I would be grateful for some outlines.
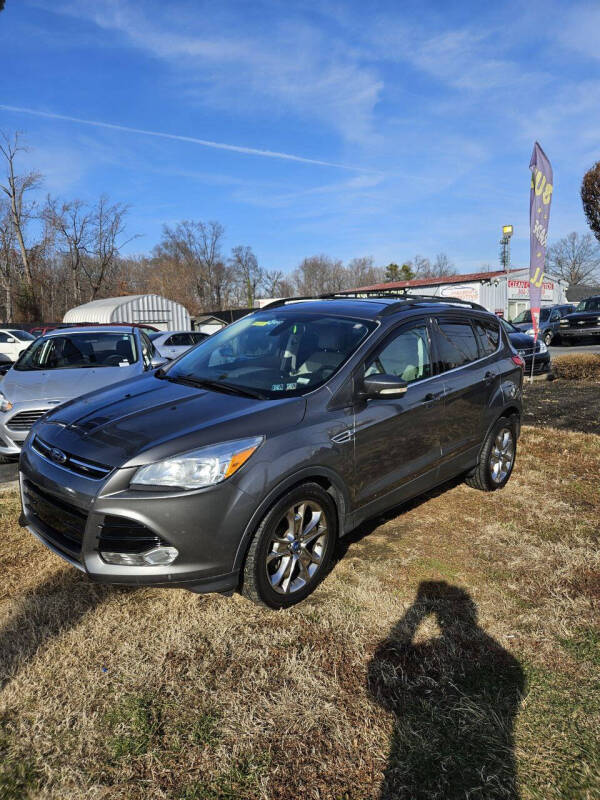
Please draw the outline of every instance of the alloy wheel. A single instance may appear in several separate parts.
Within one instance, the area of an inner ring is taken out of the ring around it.
[[[287,510],[276,525],[268,545],[265,565],[269,582],[273,590],[281,594],[290,595],[301,590],[314,579],[321,566],[327,546],[329,534],[325,512],[315,500],[297,502]]]
[[[504,427],[496,435],[490,454],[490,470],[492,480],[497,484],[502,484],[512,470],[515,451],[513,433],[509,428]]]

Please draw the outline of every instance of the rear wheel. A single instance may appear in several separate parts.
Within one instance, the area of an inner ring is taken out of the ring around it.
[[[305,483],[290,491],[268,512],[259,526],[250,545],[246,559],[241,589],[243,595],[257,603],[273,608],[284,608],[298,603],[309,595],[323,578],[331,561],[337,535],[337,515],[335,505],[330,495],[316,483]]]
[[[508,481],[513,470],[516,454],[517,432],[517,421],[515,417],[501,417],[494,425],[486,438],[481,453],[479,464],[472,473],[467,476],[466,481],[469,486],[484,491],[493,491],[504,487]]]

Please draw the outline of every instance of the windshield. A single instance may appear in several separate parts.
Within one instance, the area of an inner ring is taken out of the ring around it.
[[[531,312],[530,308],[522,312],[511,321],[516,324],[531,323],[532,321]],[[549,312],[547,308],[542,308],[540,311],[540,321],[545,322],[549,316]]]
[[[13,368],[20,371],[111,367],[126,367],[137,361],[135,338],[132,334],[93,332],[87,332],[38,338],[21,356]]]
[[[577,306],[576,309],[577,312],[584,311],[600,311],[600,298],[590,298],[581,301]]]
[[[210,337],[175,362],[172,367],[158,373],[158,377],[197,384],[212,384],[211,388],[227,390],[262,398],[272,398],[301,395],[320,386],[334,374],[375,326],[374,322],[342,317],[302,313],[301,309],[279,309],[250,314]]]
[[[35,337],[28,332],[23,330],[15,329],[7,331],[9,334],[22,341],[34,341]]]
[[[509,334],[513,333],[517,333],[522,334],[523,332],[517,328],[510,322],[506,319],[500,318],[501,323]]]

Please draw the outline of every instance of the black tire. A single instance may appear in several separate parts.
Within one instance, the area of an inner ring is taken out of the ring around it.
[[[466,482],[470,487],[487,492],[498,490],[504,487],[512,474],[516,457],[517,445],[518,417],[514,416],[499,418],[493,426],[487,436],[482,449],[478,466],[465,478]],[[495,453],[499,451],[497,439],[503,431],[509,431],[512,442],[512,456],[508,465],[505,461],[506,475],[502,469],[495,474],[492,465],[493,460],[497,463],[499,458],[502,462],[501,456],[496,457]]]
[[[554,336],[552,331],[546,331],[543,336],[543,340],[545,345],[548,347],[552,342],[554,338]]]
[[[338,535],[338,522],[336,506],[331,496],[318,483],[306,482],[292,489],[269,510],[258,527],[248,549],[242,576],[241,593],[253,602],[274,609],[287,608],[305,599],[316,587],[327,573],[331,561]],[[294,520],[294,532],[299,514],[294,512],[304,504],[306,509],[302,524],[303,528],[309,528],[315,513],[320,517],[307,536],[313,536],[305,548],[299,543],[302,538],[301,533],[293,533],[294,541],[288,539],[290,511]],[[282,569],[284,576],[289,572],[289,579],[284,577],[276,590],[273,583]],[[300,571],[304,568],[304,574],[314,567],[314,571],[305,583]],[[282,553],[282,557],[266,558],[274,555],[274,547]],[[321,512],[314,512],[313,508],[318,508]],[[273,541],[274,536],[278,538],[278,542]],[[298,543],[298,550],[293,549]],[[309,555],[311,560],[306,564]],[[287,579],[287,590],[284,585]]]

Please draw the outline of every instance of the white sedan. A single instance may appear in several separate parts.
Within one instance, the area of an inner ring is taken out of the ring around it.
[[[197,331],[162,331],[150,334],[150,338],[155,348],[162,357],[172,360],[185,352],[192,347],[208,338],[208,334]]]
[[[16,361],[21,353],[28,348],[33,341],[35,341],[35,337],[26,330],[12,329],[0,329],[0,353],[8,357],[12,362]]]

